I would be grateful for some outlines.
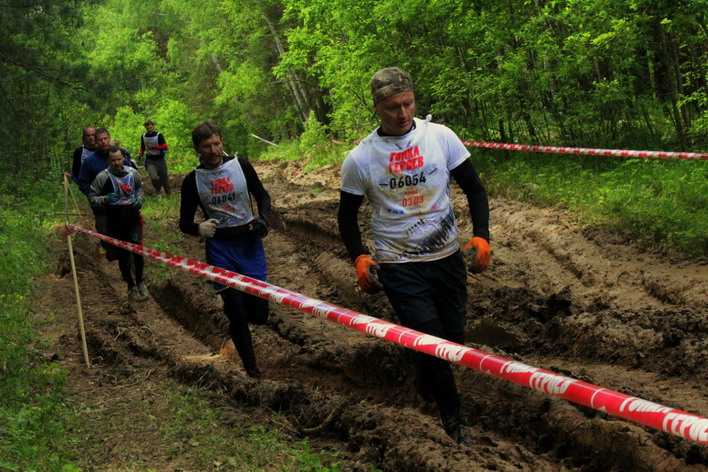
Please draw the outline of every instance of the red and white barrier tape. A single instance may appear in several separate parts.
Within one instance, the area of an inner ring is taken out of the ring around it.
[[[687,160],[708,160],[708,153],[682,152],[654,151],[621,150],[615,149],[584,148],[568,147],[561,147],[534,145],[503,143],[480,141],[464,141],[463,144],[468,147],[535,153],[543,153],[573,155],[584,155],[600,157],[635,158],[670,160],[672,159]]]
[[[180,256],[172,256],[161,251],[118,240],[75,225],[68,225],[68,231],[85,233],[114,245],[218,283],[320,317],[414,350],[425,353],[528,388],[684,438],[702,445],[708,445],[708,419],[692,414],[567,377],[499,356],[429,335],[322,301],[252,278]]]

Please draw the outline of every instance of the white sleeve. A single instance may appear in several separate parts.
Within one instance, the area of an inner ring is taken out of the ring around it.
[[[364,177],[363,176],[351,152],[347,157],[342,165],[341,174],[341,190],[354,195],[363,196],[366,190]]]
[[[470,155],[470,153],[456,134],[450,129],[442,125],[441,139],[443,139],[442,146],[447,152],[447,165],[448,171],[452,171],[466,160]]]

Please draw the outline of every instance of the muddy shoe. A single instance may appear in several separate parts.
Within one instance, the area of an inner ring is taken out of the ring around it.
[[[140,282],[137,286],[137,288],[140,294],[141,299],[139,300],[143,301],[148,300],[150,296],[149,292],[147,288],[144,283]]]
[[[245,369],[248,376],[252,378],[259,378],[262,376],[262,372],[258,369],[260,368],[253,366],[255,367],[247,368]]]
[[[420,381],[418,376],[416,376],[414,383],[416,391],[422,400],[427,404],[433,404],[435,400],[433,395],[431,383],[425,382]]]
[[[133,286],[128,289],[128,299],[132,302],[140,301],[141,294],[137,286]]]
[[[462,421],[460,415],[445,416],[444,414],[441,418],[444,430],[452,440],[459,444],[465,443],[465,438],[463,432],[463,426]]]

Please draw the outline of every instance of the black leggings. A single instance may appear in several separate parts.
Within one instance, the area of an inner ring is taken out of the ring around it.
[[[419,387],[429,393],[433,398],[438,406],[441,417],[454,417],[459,415],[460,407],[459,397],[450,363],[439,358],[418,352],[412,353]],[[445,338],[446,334],[440,321],[435,319],[412,328],[430,335]],[[464,343],[463,335],[456,340],[447,335],[448,340],[462,344]]]
[[[118,258],[119,266],[123,280],[128,284],[128,289],[143,282],[144,260],[143,256],[131,252],[121,248],[111,247],[110,251],[114,251]]]
[[[379,275],[385,291],[401,324],[405,326],[428,334],[459,343],[464,344],[465,315],[467,298],[466,269],[460,251],[438,261],[395,264],[382,264]],[[460,403],[450,362],[418,352],[412,353],[419,389],[432,396],[439,408],[442,417],[450,417],[459,415]]]
[[[142,224],[139,210],[131,206],[118,206],[114,207],[109,207],[106,212],[104,225],[106,234],[117,239],[134,243],[140,244],[142,240]],[[113,245],[109,245],[106,249],[107,253],[115,256],[118,260],[121,273],[123,279],[130,288],[143,282],[144,260],[143,256],[131,252]],[[97,230],[99,226],[99,217],[97,214],[96,219]],[[114,258],[109,258],[109,260],[114,260]]]
[[[245,369],[250,370],[257,368],[255,353],[253,347],[251,335],[248,323],[261,324],[265,324],[268,316],[268,301],[243,293],[231,288],[228,288],[220,292],[224,305],[224,311],[230,323],[229,328],[231,337],[240,356]]]

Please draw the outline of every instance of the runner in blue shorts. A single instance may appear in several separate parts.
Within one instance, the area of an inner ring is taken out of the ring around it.
[[[207,121],[197,126],[192,132],[193,143],[201,164],[184,178],[181,190],[180,220],[179,225],[182,232],[205,238],[206,258],[209,264],[261,280],[267,280],[267,267],[263,239],[269,230],[266,221],[271,212],[271,201],[254,168],[245,158],[227,155],[224,151],[221,132],[214,123]],[[221,285],[215,285],[224,302],[224,311],[230,322],[230,333],[247,374],[252,377],[260,377],[261,373],[257,365],[248,323],[264,324],[268,316],[268,301]],[[201,208],[205,220],[197,225],[194,221],[197,208]],[[251,202],[251,195],[256,201],[258,216],[254,212]]]

